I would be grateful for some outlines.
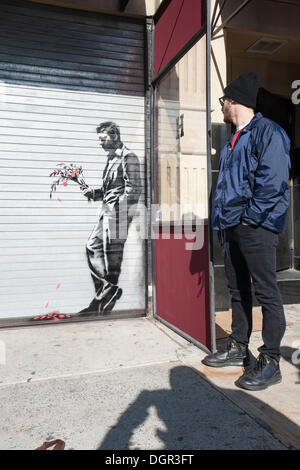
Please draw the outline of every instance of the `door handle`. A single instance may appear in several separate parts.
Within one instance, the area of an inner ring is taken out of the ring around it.
[[[176,118],[177,134],[177,139],[179,139],[184,136],[184,114],[181,114],[180,116]]]

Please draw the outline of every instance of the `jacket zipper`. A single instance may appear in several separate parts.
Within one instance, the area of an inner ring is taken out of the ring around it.
[[[229,158],[229,156],[232,152],[232,150],[233,150],[229,141],[227,148],[226,157],[224,161],[224,173],[222,189],[222,214],[224,213],[225,197],[225,187],[226,175],[226,171],[228,167],[227,163]]]

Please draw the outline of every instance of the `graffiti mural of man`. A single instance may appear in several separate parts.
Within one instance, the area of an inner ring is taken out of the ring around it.
[[[80,188],[84,196],[95,201],[103,201],[99,219],[88,240],[86,248],[88,262],[95,289],[95,296],[88,307],[78,312],[80,316],[89,315],[93,313],[106,314],[112,310],[116,302],[122,296],[122,290],[118,285],[118,281],[121,270],[125,242],[127,238],[128,230],[134,215],[134,208],[138,201],[141,193],[141,186],[140,165],[138,157],[127,149],[121,140],[119,127],[114,122],[103,122],[96,129],[101,146],[107,153],[107,160],[103,175],[103,182],[101,188],[95,189],[85,185]]]

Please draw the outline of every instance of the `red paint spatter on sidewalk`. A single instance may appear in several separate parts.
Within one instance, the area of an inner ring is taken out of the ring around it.
[[[69,314],[62,314],[58,311],[54,311],[54,312],[47,314],[37,316],[33,317],[33,320],[38,321],[45,320],[59,321],[62,319],[71,318],[71,315]]]
[[[58,290],[61,284],[60,282],[59,282],[56,288],[56,290]]]

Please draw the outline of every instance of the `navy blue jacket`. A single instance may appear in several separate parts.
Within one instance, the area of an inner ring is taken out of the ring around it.
[[[240,224],[242,220],[254,226],[262,226],[277,233],[282,232],[289,203],[289,197],[290,141],[285,131],[273,121],[263,117],[261,113],[257,113],[250,122],[240,133],[233,149],[231,144],[233,135],[223,148],[220,159],[219,175],[212,208],[212,229],[221,230]]]

